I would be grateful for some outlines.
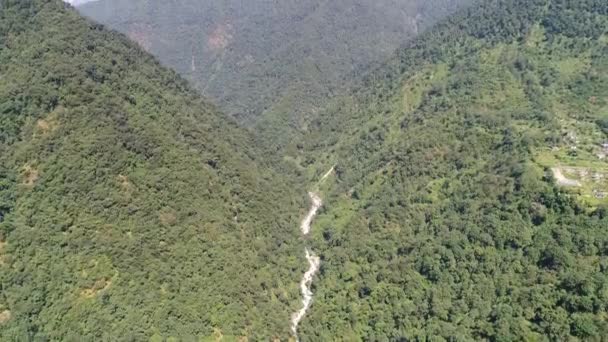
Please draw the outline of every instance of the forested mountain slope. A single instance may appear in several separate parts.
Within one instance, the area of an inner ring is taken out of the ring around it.
[[[305,130],[308,120],[323,106],[327,99],[349,85],[356,76],[356,71],[375,62],[384,62],[396,48],[459,6],[468,4],[471,0],[281,0],[214,0],[210,1],[190,0],[167,1],[161,0],[101,0],[78,8],[82,13],[126,34],[165,63],[193,82],[200,91],[218,104],[220,108],[245,123],[256,123],[268,144],[278,146],[289,140],[291,131]]]
[[[219,335],[264,340],[290,336],[289,316],[299,305],[298,281],[306,266],[298,230],[300,208],[305,208],[305,193],[259,163],[257,151],[252,148],[251,137],[201,99],[177,74],[161,67],[157,61],[121,35],[89,22],[60,0],[2,0],[0,10],[0,341],[156,341],[173,337],[186,342]]]
[[[321,271],[314,283],[315,301],[300,328],[302,341],[328,340],[341,335],[347,340],[384,341],[409,340],[451,340],[530,341],[601,340],[608,335],[608,213],[605,195],[608,190],[608,163],[605,156],[608,139],[608,2],[601,0],[488,0],[452,17],[401,50],[389,64],[370,75],[361,90],[337,101],[312,125],[304,146],[305,154],[293,157],[313,165],[319,175],[332,165],[337,165],[333,185],[325,187],[325,208],[313,230],[315,249],[322,259]]]

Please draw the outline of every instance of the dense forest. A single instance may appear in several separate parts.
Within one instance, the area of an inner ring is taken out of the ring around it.
[[[603,340],[608,334],[607,312],[608,296],[608,200],[601,195],[608,190],[608,163],[602,153],[608,141],[608,2],[601,0],[490,0],[454,15],[398,52],[391,61],[368,76],[358,92],[334,101],[312,126],[302,154],[293,149],[294,158],[320,172],[337,164],[333,185],[325,187],[325,209],[313,231],[315,244],[322,259],[321,273],[314,284],[315,300],[300,329],[303,341],[329,340],[340,335],[346,340],[383,341],[442,341],[449,340],[530,341]]]
[[[0,341],[242,341],[293,340],[289,318],[301,305],[299,282],[308,265],[303,254],[305,245],[321,257],[320,271],[312,283],[313,302],[297,330],[301,341],[602,341],[608,333],[608,1],[602,0],[483,0],[444,19],[411,41],[412,26],[398,32],[388,28],[400,20],[426,27],[465,1],[260,1],[266,7],[254,8],[244,1],[204,2],[215,10],[202,14],[202,4],[188,0],[182,13],[169,11],[176,2],[124,1],[115,22],[126,25],[130,38],[86,19],[60,0],[0,0]],[[302,238],[298,226],[309,205],[305,190],[318,188],[324,203],[308,237]],[[243,16],[245,11],[264,29],[269,20],[282,18],[273,30],[247,31],[239,39],[240,21],[215,21]],[[258,61],[265,48],[269,65],[239,73],[229,52]],[[205,68],[191,57],[210,45],[222,50]],[[103,0],[80,9],[108,16],[116,1]],[[177,33],[200,37],[182,40],[160,34],[177,21],[184,22]],[[214,95],[230,111],[227,116],[200,96],[201,89]],[[314,114],[294,125],[299,116],[274,116],[273,111],[294,114],[312,107]],[[266,46],[250,37],[258,34],[292,44]],[[337,37],[306,31],[333,22]],[[259,117],[257,135],[239,125]],[[384,55],[389,59],[372,69],[360,70]],[[351,46],[334,44],[343,33]],[[234,118],[246,102],[252,111]],[[170,47],[187,55],[169,57]],[[274,156],[268,157],[268,142],[275,144]],[[390,55],[390,45],[407,43]],[[334,165],[325,182],[315,182]],[[306,126],[298,134],[286,127]],[[297,31],[303,40],[285,38]],[[388,35],[376,42],[374,31]],[[252,46],[235,44],[245,37]],[[388,25],[366,32],[372,24]],[[260,81],[270,75],[272,87]],[[176,66],[175,73],[160,63]]]
[[[252,340],[290,337],[288,317],[299,303],[298,281],[305,268],[298,228],[300,212],[306,205],[305,191],[269,170],[252,147],[252,138],[206,102],[179,75],[160,66],[157,61],[123,36],[83,19],[74,9],[58,0],[1,0],[0,5],[0,341],[198,341],[203,338],[248,336]]]
[[[334,96],[350,86],[366,66],[386,60],[396,48],[457,8],[472,0],[280,0],[183,0],[175,1],[153,0],[101,0],[78,7],[80,12],[127,35],[189,80],[206,96],[212,99],[225,112],[237,118],[239,122],[256,127],[256,136],[272,150],[282,147],[292,139],[293,134],[306,130],[309,121],[325,103],[327,98]]]

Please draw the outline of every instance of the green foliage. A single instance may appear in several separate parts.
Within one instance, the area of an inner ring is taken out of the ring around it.
[[[298,228],[298,211],[304,206],[304,192],[261,164],[251,136],[206,103],[178,75],[161,67],[158,62],[119,34],[88,22],[60,0],[0,0],[0,285],[0,341],[98,341],[197,340],[220,332],[227,336],[247,336],[255,340],[290,336],[288,316],[297,304],[299,275],[305,268]]]
[[[587,340],[607,335],[608,271],[608,216],[605,201],[584,201],[589,182],[574,191],[559,186],[550,168],[564,164],[597,173],[608,167],[595,154],[605,140],[608,90],[608,3],[597,0],[489,0],[451,17],[402,49],[385,65],[370,73],[351,96],[339,96],[308,126],[309,134],[302,139],[286,133],[286,159],[298,172],[315,174],[337,164],[334,183],[323,186],[325,205],[314,228],[311,242],[324,261],[314,285],[315,301],[300,328],[301,340],[490,340],[494,341]],[[0,334],[1,340],[131,340],[174,341],[288,338],[290,313],[299,302],[298,282],[305,266],[297,225],[306,193],[263,164],[253,138],[198,97],[185,81],[119,35],[84,20],[58,0],[0,0]],[[301,103],[302,90],[330,83],[317,77],[327,72],[306,62],[303,70],[270,60],[271,69],[255,69],[252,75],[284,80],[273,93],[263,86],[244,93],[271,113],[312,108]],[[160,3],[148,8],[139,2],[125,2],[130,10],[119,12],[118,22],[135,13],[168,18],[158,26],[171,25],[185,14],[168,11]],[[340,13],[330,1],[312,9],[307,2],[269,3],[296,13]],[[205,34],[215,33],[211,45],[221,46],[231,27],[204,19]],[[192,52],[203,45],[171,38],[190,54],[175,65],[191,65]],[[268,128],[303,124],[280,115],[268,115]],[[231,79],[213,74],[200,78],[219,89]],[[302,73],[309,75],[313,86],[285,86]],[[218,57],[205,72],[233,65]],[[184,21],[188,32],[198,31],[198,17]],[[138,17],[131,36],[149,31]],[[325,98],[312,89],[311,103]],[[278,12],[289,27],[295,20]],[[198,6],[184,10],[201,16]],[[208,19],[225,16],[211,11]]]
[[[311,125],[310,133],[302,143],[304,152],[291,158],[309,160],[317,171],[337,163],[335,185],[326,195],[325,207],[314,230],[316,247],[324,262],[315,284],[315,301],[301,328],[302,340],[329,340],[336,336],[348,336],[350,340],[390,341],[399,340],[490,340],[495,341],[592,339],[608,335],[606,296],[608,272],[605,201],[588,206],[580,189],[571,190],[557,186],[542,156],[553,153],[564,155],[560,163],[595,173],[608,171],[608,163],[594,155],[608,136],[604,130],[608,74],[606,35],[608,26],[608,3],[601,1],[489,0],[451,17],[398,52],[393,60],[368,76],[361,88],[351,96],[339,98]],[[592,186],[606,186],[602,180]]]

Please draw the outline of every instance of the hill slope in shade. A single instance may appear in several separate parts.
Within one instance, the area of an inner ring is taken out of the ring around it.
[[[256,340],[290,337],[289,316],[299,305],[298,281],[306,267],[298,232],[299,210],[305,207],[305,191],[297,192],[279,176],[260,164],[250,137],[205,102],[178,75],[161,67],[157,61],[120,35],[88,22],[59,0],[13,0],[0,2],[0,284],[0,341],[48,340],[79,341],[125,340],[144,341],[173,337],[187,341],[218,335],[250,338]]]
[[[299,330],[303,341],[326,340],[339,335],[348,340],[479,340],[502,341],[589,340],[608,335],[606,316],[608,297],[608,210],[602,194],[608,192],[608,163],[602,155],[608,135],[608,2],[596,0],[513,0],[487,1],[444,22],[399,52],[391,63],[369,76],[361,90],[349,97],[338,99],[312,125],[304,147],[308,154],[292,156],[314,165],[318,175],[337,163],[333,185],[325,187],[325,208],[312,231],[317,245],[312,247],[322,258],[322,268],[314,284],[315,300]],[[573,187],[554,178],[555,168],[582,185]]]
[[[291,0],[283,1],[261,0],[221,0],[203,1],[193,0],[165,1],[161,0],[143,1],[103,0],[79,7],[82,13],[126,34],[165,63],[193,82],[202,93],[212,99],[225,111],[245,123],[258,123],[270,145],[279,145],[290,138],[290,130],[304,130],[308,121],[323,105],[327,99],[349,85],[359,69],[388,58],[396,48],[459,6],[469,4],[470,0],[348,0],[344,1],[322,0]]]

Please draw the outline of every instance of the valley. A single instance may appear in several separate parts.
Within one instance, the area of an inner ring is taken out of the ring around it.
[[[302,303],[302,308],[292,315],[291,325],[293,334],[296,336],[296,341],[299,341],[297,333],[297,329],[300,322],[305,316],[312,303],[313,298],[313,294],[311,290],[311,286],[314,278],[320,267],[321,259],[307,247],[305,249],[305,257],[309,264],[309,269],[304,275],[300,284],[301,291],[303,296]],[[311,229],[311,225],[319,209],[322,207],[323,203],[317,188],[314,192],[309,192],[309,196],[311,201],[311,207],[308,213],[302,222],[300,228],[303,236],[308,237]],[[319,185],[322,185],[325,181],[334,171],[335,167],[333,167],[319,180]]]
[[[482,0],[214,1],[100,0],[74,8],[59,0],[0,0],[0,340],[5,341],[470,341],[592,341],[608,335],[608,58],[608,3],[603,0]]]
[[[259,144],[263,145],[271,155],[284,148],[293,138],[306,132],[310,123],[328,100],[355,87],[361,76],[391,56],[394,50],[457,9],[469,4],[472,0],[380,0],[376,1],[358,0],[332,1],[328,0],[284,1],[256,0],[212,0],[208,1],[188,0],[171,1],[153,0],[103,0],[79,6],[78,10],[85,15],[125,34],[191,82],[197,90],[217,104],[221,110],[254,131]]]

